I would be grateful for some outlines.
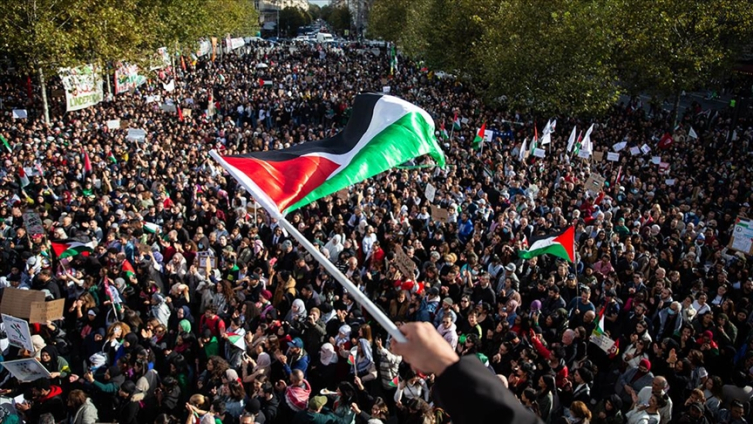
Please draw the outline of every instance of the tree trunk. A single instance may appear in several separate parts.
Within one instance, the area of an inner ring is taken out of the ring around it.
[[[679,90],[675,95],[674,103],[673,107],[672,116],[672,128],[673,128],[677,127],[679,118],[679,110],[681,97],[681,93]]]
[[[49,107],[48,102],[46,90],[46,84],[42,68],[39,68],[38,72],[39,72],[40,85],[41,89],[43,108],[44,118],[45,124],[50,125]]]

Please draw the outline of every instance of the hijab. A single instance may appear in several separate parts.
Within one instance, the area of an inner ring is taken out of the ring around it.
[[[337,363],[338,361],[338,357],[336,353],[333,345],[329,343],[322,344],[320,351],[320,362],[325,366]]]
[[[341,237],[338,233],[325,245],[325,249],[329,252],[329,257],[335,262],[339,256],[340,252],[344,249],[344,247],[341,242]]]
[[[361,352],[358,356],[356,363],[356,367],[359,374],[367,371],[373,362],[372,349],[370,344],[367,339],[361,338],[358,342],[361,348]]]
[[[349,325],[345,324],[338,329],[338,334],[335,338],[335,346],[339,346],[342,344],[346,343],[350,340],[351,328]]]
[[[295,299],[292,304],[292,306],[290,310],[285,317],[285,321],[290,322],[300,321],[306,318],[307,314],[307,309],[306,311],[305,305],[302,299]],[[299,311],[296,312],[292,309],[295,308]]]
[[[263,352],[258,355],[258,357],[256,361],[256,367],[254,368],[254,372],[255,372],[262,369],[269,369],[271,365],[271,358],[268,353],[264,352]]]
[[[179,322],[179,326],[182,331],[187,333],[191,333],[192,325],[191,327],[191,322],[186,319],[184,319]]]
[[[41,360],[41,353],[40,356],[40,361],[47,370],[51,372],[55,372],[59,371],[58,368],[58,360],[59,354],[55,346],[49,345],[45,345],[41,350],[42,353],[47,353],[50,357],[50,362],[45,362]]]

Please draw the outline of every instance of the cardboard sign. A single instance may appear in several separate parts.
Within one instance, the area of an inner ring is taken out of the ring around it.
[[[633,146],[635,147],[631,147],[630,150],[631,155],[635,156],[641,154],[641,151],[639,147]]]
[[[4,314],[2,314],[2,317],[6,333],[10,344],[33,352],[34,348],[31,339],[28,322],[22,319]]]
[[[425,194],[426,198],[429,202],[433,202],[435,198],[436,192],[436,188],[430,183],[428,183],[425,190]]]
[[[742,218],[737,218],[729,245],[730,248],[744,253],[748,255],[753,254],[753,221]]]
[[[45,234],[45,232],[41,218],[37,212],[32,211],[24,212],[23,217],[24,225],[28,233],[33,236],[36,235],[41,235]]]
[[[399,245],[395,250],[395,264],[398,269],[404,278],[415,279],[414,268],[415,270],[415,264],[407,255],[402,249]]]
[[[121,123],[119,119],[115,119],[117,120],[108,120],[107,123],[107,128],[111,130],[116,130],[121,128]]]
[[[12,115],[14,119],[27,119],[28,115],[27,110],[23,109],[15,109],[12,111]]]
[[[543,158],[545,158],[546,154],[544,149],[536,148],[535,147],[533,154],[534,157]]]
[[[12,374],[17,379],[22,382],[31,382],[43,378],[50,379],[50,374],[36,358],[26,358],[28,359],[23,359],[1,362],[0,364]]]
[[[619,153],[612,152],[608,152],[607,156],[607,160],[610,161],[616,162],[620,160],[620,156]]]
[[[64,315],[65,299],[58,299],[50,302],[32,302],[30,310],[29,322],[34,323],[45,323],[48,321],[52,321],[63,318]]]
[[[349,191],[346,187],[345,189],[342,189],[337,192],[336,193],[336,197],[342,199],[343,201],[347,201],[348,200],[350,196]]]
[[[585,188],[586,190],[590,190],[596,192],[600,192],[605,182],[605,178],[600,175],[595,173],[591,173],[586,183]]]
[[[383,86],[383,93],[389,94],[391,91],[391,87],[389,86]]]
[[[216,268],[217,264],[217,258],[213,256],[210,256],[208,252],[197,252],[197,255],[196,255],[199,260],[199,267],[202,268],[206,268],[207,264],[208,260],[211,267],[212,268]]]
[[[643,144],[640,148],[640,149],[643,154],[648,154],[651,152],[651,148],[646,144]]]
[[[599,151],[595,151],[594,153],[593,151],[593,157],[595,161],[599,161],[597,162],[603,161],[604,157],[604,152]]]
[[[431,210],[431,216],[434,221],[437,221],[443,223],[447,223],[449,220],[449,211],[446,210],[432,205]]]
[[[183,109],[183,113],[184,117],[191,117],[192,115],[192,109]]]
[[[14,317],[27,319],[30,317],[31,309],[31,304],[34,302],[45,302],[45,295],[43,292],[36,290],[22,290],[10,287],[4,289],[2,301],[0,305],[0,312]]]

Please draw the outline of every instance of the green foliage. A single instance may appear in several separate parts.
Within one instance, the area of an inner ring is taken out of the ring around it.
[[[342,32],[342,31],[350,29],[352,20],[352,16],[350,10],[346,7],[340,7],[332,8],[328,14],[328,18],[324,18],[324,10],[322,10],[323,14],[323,19],[325,19],[333,29],[335,31]]]
[[[286,7],[281,10],[279,16],[280,34],[283,34],[288,37],[294,37],[296,34],[299,27],[307,25],[311,23],[312,19],[308,11],[294,7]]]
[[[316,20],[320,18],[321,16],[321,7],[317,5],[313,4],[309,4],[309,7],[308,12],[311,17],[312,20]]]

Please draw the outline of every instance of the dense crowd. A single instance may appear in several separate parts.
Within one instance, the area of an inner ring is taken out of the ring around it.
[[[728,248],[736,218],[747,216],[753,196],[748,155],[751,132],[742,113],[739,128],[730,128],[734,110],[703,111],[698,104],[684,112],[676,129],[661,106],[647,110],[633,101],[613,107],[590,135],[603,160],[583,159],[566,150],[571,127],[585,130],[593,122],[560,116],[544,159],[520,153],[523,144],[546,119],[483,103],[460,79],[436,76],[421,64],[403,60],[392,76],[387,51],[357,45],[326,50],[310,46],[259,43],[242,55],[228,54],[217,60],[186,61],[175,71],[175,92],[164,91],[169,72],[141,87],[84,110],[66,113],[53,97],[52,125],[44,125],[39,112],[39,91],[28,99],[26,86],[8,77],[0,90],[4,108],[28,108],[30,119],[1,118],[0,131],[14,151],[0,153],[0,285],[44,291],[48,299],[65,299],[65,319],[31,324],[34,351],[8,346],[2,353],[4,360],[37,357],[51,378],[19,383],[6,369],[0,376],[4,397],[26,396],[1,422],[225,423],[449,423],[453,419],[431,395],[436,376],[423,374],[394,354],[390,338],[304,249],[207,155],[212,148],[228,154],[277,149],[334,135],[348,120],[356,92],[389,91],[426,109],[450,134],[437,133],[450,165],[440,170],[424,157],[350,188],[348,195],[329,196],[290,214],[289,220],[398,325],[413,321],[430,322],[460,356],[475,356],[545,423],[745,423],[753,390],[753,354],[749,332],[753,318],[753,283],[749,255]],[[576,263],[545,255],[522,261],[516,254],[535,238],[576,227]],[[60,259],[51,250],[51,242],[94,242],[93,252]],[[588,341],[603,315],[605,332],[619,347],[608,352]],[[106,121],[116,119],[147,132],[145,141],[126,139],[127,129],[109,129]],[[36,210],[46,233],[29,236],[21,215]],[[495,135],[480,151],[471,149],[471,140],[483,122]],[[395,259],[398,248],[415,264],[414,275],[403,275]],[[627,143],[619,162],[606,161],[606,152],[621,140]],[[606,178],[602,188],[585,188],[592,172]],[[163,103],[179,105],[182,117],[160,109]],[[653,150],[648,155],[627,153],[645,143]],[[18,170],[24,167],[33,171],[23,188]],[[428,183],[438,190],[432,203],[425,198]],[[444,220],[431,213],[437,207],[450,212]],[[452,129],[455,115],[462,119],[460,129]],[[658,155],[668,170],[651,162]],[[94,169],[85,173],[85,155]],[[688,137],[691,125],[700,137]]]

